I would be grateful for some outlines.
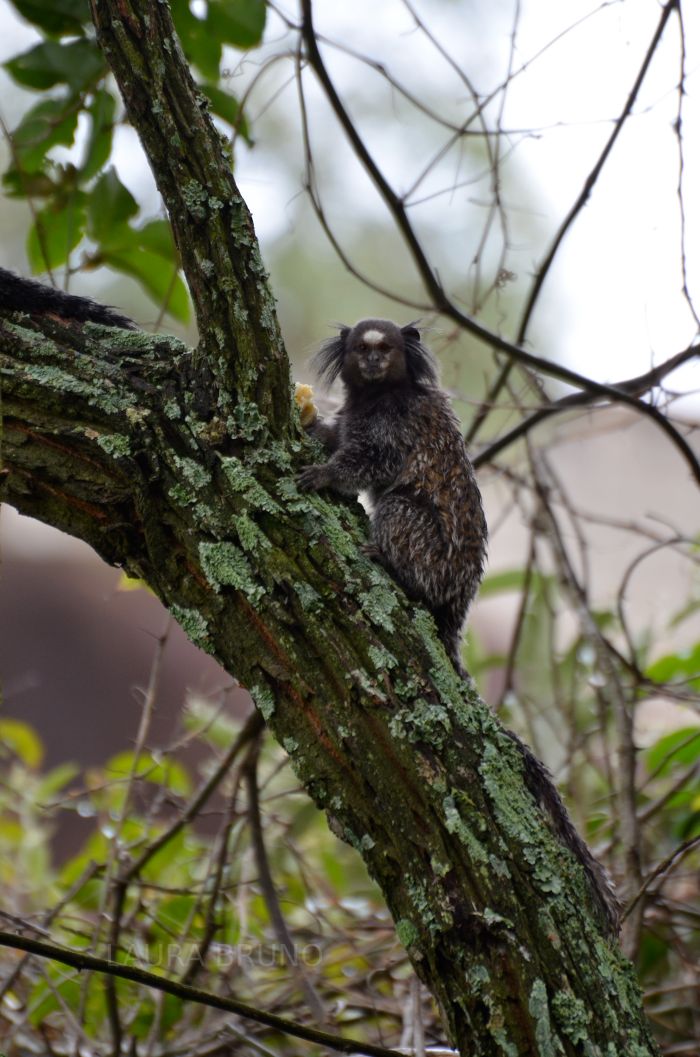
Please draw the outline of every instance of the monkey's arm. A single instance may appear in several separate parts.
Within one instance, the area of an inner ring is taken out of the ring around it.
[[[339,443],[339,432],[337,422],[317,419],[306,428],[307,433],[319,441],[326,449],[330,453],[335,452]]]
[[[0,268],[0,310],[7,312],[18,311],[29,315],[48,314],[64,319],[85,322],[89,321],[127,329],[136,329],[133,321],[110,308],[88,298],[72,295],[35,281],[23,278],[4,268]]]
[[[325,463],[312,465],[303,470],[297,477],[297,483],[302,490],[317,490],[328,488],[345,495],[356,495],[360,492],[371,487],[378,488],[386,487],[395,480],[403,462],[403,455],[394,447],[353,441],[337,449]]]

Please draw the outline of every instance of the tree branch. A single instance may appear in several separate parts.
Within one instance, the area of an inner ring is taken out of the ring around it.
[[[377,188],[407,245],[424,286],[436,311],[457,323],[460,327],[494,349],[506,353],[515,363],[563,381],[596,398],[604,397],[630,406],[640,414],[652,419],[677,448],[688,465],[695,480],[700,484],[700,463],[682,436],[657,409],[610,385],[596,381],[553,361],[546,360],[527,351],[519,344],[510,342],[461,311],[449,297],[434,271],[409,220],[404,203],[395,193],[370,154],[336,91],[319,51],[312,16],[312,0],[301,0],[303,16],[302,33],[306,48],[309,64],[314,70],[334,111],[358,158]],[[667,7],[674,8],[678,0],[669,0]]]
[[[626,965],[610,935],[610,908],[597,873],[542,768],[453,670],[436,638],[433,620],[362,553],[366,520],[358,504],[299,494],[294,481],[299,447],[286,433],[290,404],[285,364],[270,328],[270,304],[247,214],[223,194],[231,185],[200,114],[167,17],[167,5],[137,0],[93,0],[100,35],[162,188],[195,296],[203,341],[195,354],[176,341],[96,326],[0,315],[0,368],[3,380],[8,497],[17,507],[87,540],[109,561],[146,580],[197,645],[209,652],[247,688],[311,796],[330,815],[334,830],[359,851],[385,894],[400,939],[443,1012],[446,1031],[462,1052],[478,1057],[513,1051],[524,1057],[556,1051],[568,1057],[613,1046],[641,1057],[657,1053]]]
[[[472,460],[475,467],[487,464],[510,445],[529,434],[535,426],[552,416],[574,408],[589,406],[599,402],[600,396],[592,391],[568,395],[539,409],[493,443],[489,445]],[[636,398],[641,397],[660,384],[666,376],[683,364],[700,355],[700,345],[692,345],[644,374],[616,383],[614,389]],[[694,453],[679,433],[678,435],[687,451],[686,459],[691,467],[696,460]],[[674,443],[678,444],[678,439],[674,437]]]
[[[393,1050],[311,1028],[253,1007],[233,999],[217,995],[175,980],[171,980],[139,968],[111,960],[99,958],[82,951],[76,951],[0,930],[0,946],[18,950],[84,971],[88,970],[105,974],[112,978],[124,979],[197,1004],[235,1014],[288,1035],[329,1048],[335,1052],[350,1054],[362,1054],[368,1057],[402,1057],[398,1051]]]
[[[256,404],[275,436],[286,436],[292,428],[289,367],[251,216],[235,182],[226,146],[208,114],[208,102],[194,82],[177,39],[168,5],[144,0],[91,0],[91,10],[100,44],[117,79],[130,122],[137,130],[167,210],[194,303],[200,335],[200,350],[194,364],[217,382],[219,410],[229,414],[249,401]]]

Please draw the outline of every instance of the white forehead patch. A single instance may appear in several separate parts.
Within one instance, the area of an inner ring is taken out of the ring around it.
[[[366,344],[376,345],[385,340],[385,336],[381,331],[374,329],[368,329],[362,334],[362,339]]]

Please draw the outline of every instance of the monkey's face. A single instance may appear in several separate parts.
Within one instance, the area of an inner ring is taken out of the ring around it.
[[[403,334],[398,327],[383,320],[365,320],[358,324],[351,330],[346,339],[341,376],[346,383],[352,386],[362,386],[382,384],[395,384],[403,380],[407,373]]]

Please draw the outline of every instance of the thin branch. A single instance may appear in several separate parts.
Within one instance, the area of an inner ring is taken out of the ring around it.
[[[598,159],[588,175],[579,194],[560,226],[547,254],[537,270],[521,320],[516,341],[519,346],[525,341],[530,321],[542,288],[558,251],[566,235],[587,202],[620,133],[631,112],[650,64],[658,46],[671,13],[679,7],[679,0],[667,0],[653,37],[621,114],[614,122],[614,127]],[[513,365],[511,361],[506,363],[488,395],[480,412],[475,418],[468,435],[468,442],[474,439],[490,408],[494,404],[508,377]]]
[[[464,329],[493,348],[505,352],[520,364],[564,381],[586,392],[604,396],[633,407],[637,412],[653,419],[679,450],[688,464],[695,479],[700,483],[700,463],[683,437],[657,409],[609,385],[597,382],[560,364],[545,360],[506,340],[461,311],[449,297],[432,267],[408,218],[404,202],[396,195],[370,154],[336,91],[320,54],[313,24],[311,0],[302,0],[302,35],[306,48],[309,65],[313,68],[339,121],[360,161],[377,188],[405,241],[435,310],[456,322]],[[663,25],[678,0],[669,0]]]
[[[288,928],[282,912],[271,871],[264,839],[260,808],[257,768],[259,757],[260,744],[259,739],[251,746],[243,771],[248,800],[248,818],[259,883],[274,932],[291,968],[303,991],[309,1008],[318,1023],[323,1024],[327,1022],[326,1012],[317,993],[297,959],[294,942]]]
[[[0,946],[22,951],[76,968],[80,971],[88,970],[127,980],[197,1004],[235,1014],[291,1036],[326,1047],[340,1053],[365,1055],[369,1057],[401,1057],[397,1051],[314,1029],[256,1008],[244,1003],[187,985],[132,966],[0,930]]]
[[[507,433],[487,447],[472,460],[476,467],[489,463],[506,448],[528,434],[536,426],[549,417],[574,408],[590,406],[601,399],[600,394],[589,391],[566,395],[555,402],[539,409]],[[700,345],[694,345],[676,354],[644,374],[616,383],[610,387],[616,394],[624,394],[626,398],[634,398],[634,402],[639,409],[640,403],[639,398],[660,384],[663,379],[678,367],[696,357],[700,357]],[[621,402],[628,403],[627,399],[620,400],[618,396],[608,397],[611,403]],[[647,408],[652,406],[644,403]],[[655,413],[660,414],[654,407]]]
[[[671,869],[676,867],[688,853],[700,844],[700,835],[685,842],[677,848],[660,863],[648,876],[633,899],[628,903],[622,915],[623,922],[632,912],[654,881],[668,873]]]

